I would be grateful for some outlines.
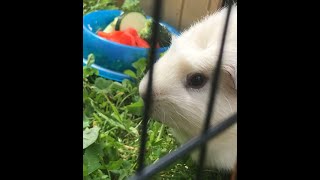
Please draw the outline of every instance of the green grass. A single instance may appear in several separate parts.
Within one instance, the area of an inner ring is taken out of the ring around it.
[[[114,9],[118,9],[120,8],[116,6],[116,0],[83,0],[83,15],[84,15],[93,11],[98,10]]]
[[[94,55],[88,57],[90,63],[83,70],[83,127],[84,131],[83,138],[84,142],[83,159],[83,175],[84,179],[125,179],[133,175],[137,166],[137,160],[140,142],[140,126],[142,118],[143,101],[138,93],[138,83],[146,70],[146,59],[141,59],[132,65],[138,69],[135,74],[138,81],[136,83],[126,80],[120,83],[105,79],[97,76],[97,70],[90,68],[90,64],[94,62]],[[146,159],[146,165],[151,164],[168,153],[175,150],[178,146],[168,127],[156,121],[151,119],[148,125],[148,137]],[[196,171],[196,167],[189,157],[187,156],[158,174],[152,179],[192,179]],[[206,176],[214,177],[221,180],[221,176],[216,172],[212,171],[204,171]]]
[[[88,56],[88,65],[83,68],[83,166],[83,180],[99,180],[108,179],[117,180],[126,179],[134,174],[137,167],[137,161],[140,143],[140,126],[142,119],[142,111],[144,104],[138,92],[138,83],[146,71],[146,59],[137,60],[133,65],[136,71],[126,71],[127,74],[135,78],[138,81],[134,82],[126,80],[120,83],[105,79],[98,76],[98,71],[89,67],[94,61],[94,55]],[[178,148],[179,146],[170,132],[168,127],[150,118],[148,125],[148,139],[146,149],[147,149],[145,163],[148,165],[153,163],[165,155]],[[186,156],[155,176],[151,179],[192,179],[196,173],[197,166],[191,160],[189,156]],[[84,6],[83,14],[100,9],[113,9],[117,8],[112,0],[83,0]],[[213,179],[222,180],[223,175],[213,170],[204,170],[204,179]]]

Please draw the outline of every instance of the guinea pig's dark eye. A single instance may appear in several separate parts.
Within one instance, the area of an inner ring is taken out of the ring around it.
[[[187,76],[187,87],[193,88],[195,89],[199,89],[201,88],[206,84],[207,80],[206,76],[202,75],[204,74],[198,73],[194,73],[196,74],[191,74]]]

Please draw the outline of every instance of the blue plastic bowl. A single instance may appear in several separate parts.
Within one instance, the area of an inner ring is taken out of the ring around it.
[[[95,33],[99,30],[103,30],[108,24],[112,22],[114,18],[120,15],[123,12],[119,10],[100,10],[88,14],[83,17],[83,65],[87,64],[86,63],[86,59],[90,53],[93,53],[95,57],[95,63],[93,67],[99,69],[99,75],[112,80],[121,81],[129,77],[123,73],[124,70],[129,69],[133,70],[132,63],[139,59],[143,57],[147,58],[148,54],[148,49],[135,47],[124,45],[101,38]],[[162,22],[160,23],[167,27],[172,34],[179,35],[179,32],[174,28],[166,23]],[[166,51],[169,47],[157,48],[157,58],[159,58],[159,54]]]

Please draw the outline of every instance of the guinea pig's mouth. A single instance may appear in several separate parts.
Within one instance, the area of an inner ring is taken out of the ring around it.
[[[188,135],[188,137],[190,137],[194,136],[198,133],[199,133],[201,129],[200,124],[195,124],[192,120],[191,121],[187,115],[182,113],[180,109],[176,106],[170,103],[163,103],[159,104],[155,104],[155,105],[150,112],[150,116],[155,120],[175,130],[180,133]]]
[[[161,104],[158,100],[154,100],[152,104],[153,104],[150,108],[150,117],[151,117],[155,120],[165,124],[167,124],[168,119],[170,119],[170,112],[166,111],[167,107],[162,102]]]
[[[165,114],[162,110],[161,112],[161,106],[155,103],[153,103],[153,104],[150,108],[150,116],[155,119],[155,120],[160,121],[162,122],[165,118]]]

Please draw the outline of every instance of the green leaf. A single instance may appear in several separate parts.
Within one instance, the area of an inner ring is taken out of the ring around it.
[[[123,87],[127,89],[132,89],[132,82],[130,80],[126,79],[125,78],[122,82]]]
[[[119,180],[121,180],[125,179],[128,175],[127,173],[120,173]],[[123,169],[122,171],[124,171]]]
[[[113,120],[102,113],[98,111],[97,112],[100,117],[101,117],[107,122],[111,125],[115,127],[118,127],[124,130],[126,130],[126,128],[124,127],[125,126]]]
[[[115,105],[111,102],[107,96],[106,97],[106,98],[113,111],[112,115],[114,115],[114,116],[118,121],[122,121],[122,119],[118,110]]]
[[[99,73],[97,69],[92,68],[84,66],[83,69],[83,78],[88,78],[90,76],[94,75],[98,75],[98,73]]]
[[[124,12],[139,12],[143,13],[143,11],[140,5],[140,0],[125,0],[121,8]]]
[[[146,69],[147,59],[145,58],[140,58],[140,59],[133,63],[132,66],[137,70],[141,72],[142,72]]]
[[[141,116],[143,112],[144,103],[141,97],[140,97],[138,101],[129,105],[126,106],[127,109],[129,113],[131,113],[138,116]]]
[[[95,61],[95,58],[93,54],[89,54],[87,60],[87,65],[85,66],[90,67],[91,67],[92,63],[93,65]]]
[[[116,161],[110,161],[108,167],[109,170],[117,170],[121,169],[121,168],[123,161],[124,160],[120,159]]]
[[[114,81],[103,79],[105,78],[98,77],[95,81],[95,86],[100,89],[102,90],[108,88],[113,82]]]
[[[90,118],[91,117],[93,112],[94,112],[94,108],[92,106],[86,105],[86,108],[84,110],[84,114],[88,117]],[[85,103],[87,103],[91,100],[86,100]]]
[[[121,83],[117,82],[113,82],[110,86],[109,88],[113,90],[122,91],[126,90],[125,89],[123,85]]]
[[[132,127],[129,128],[129,129],[133,134],[138,135],[139,135],[138,130],[136,128]]]
[[[97,140],[99,133],[100,128],[96,126],[95,127],[88,129],[90,128],[86,128],[83,132],[83,149],[87,148],[89,146],[95,142]]]
[[[90,122],[87,116],[83,113],[83,128],[85,128],[89,127]]]
[[[163,52],[159,54],[160,59],[166,52]]]
[[[97,145],[95,146],[91,146],[85,150],[85,152],[83,156],[83,164],[85,170],[87,170],[83,172],[84,174],[84,176],[86,176],[90,174],[95,171],[101,167],[101,165],[99,161],[99,146]]]
[[[124,73],[125,74],[131,77],[136,78],[137,78],[136,74],[131,70],[125,70]]]

